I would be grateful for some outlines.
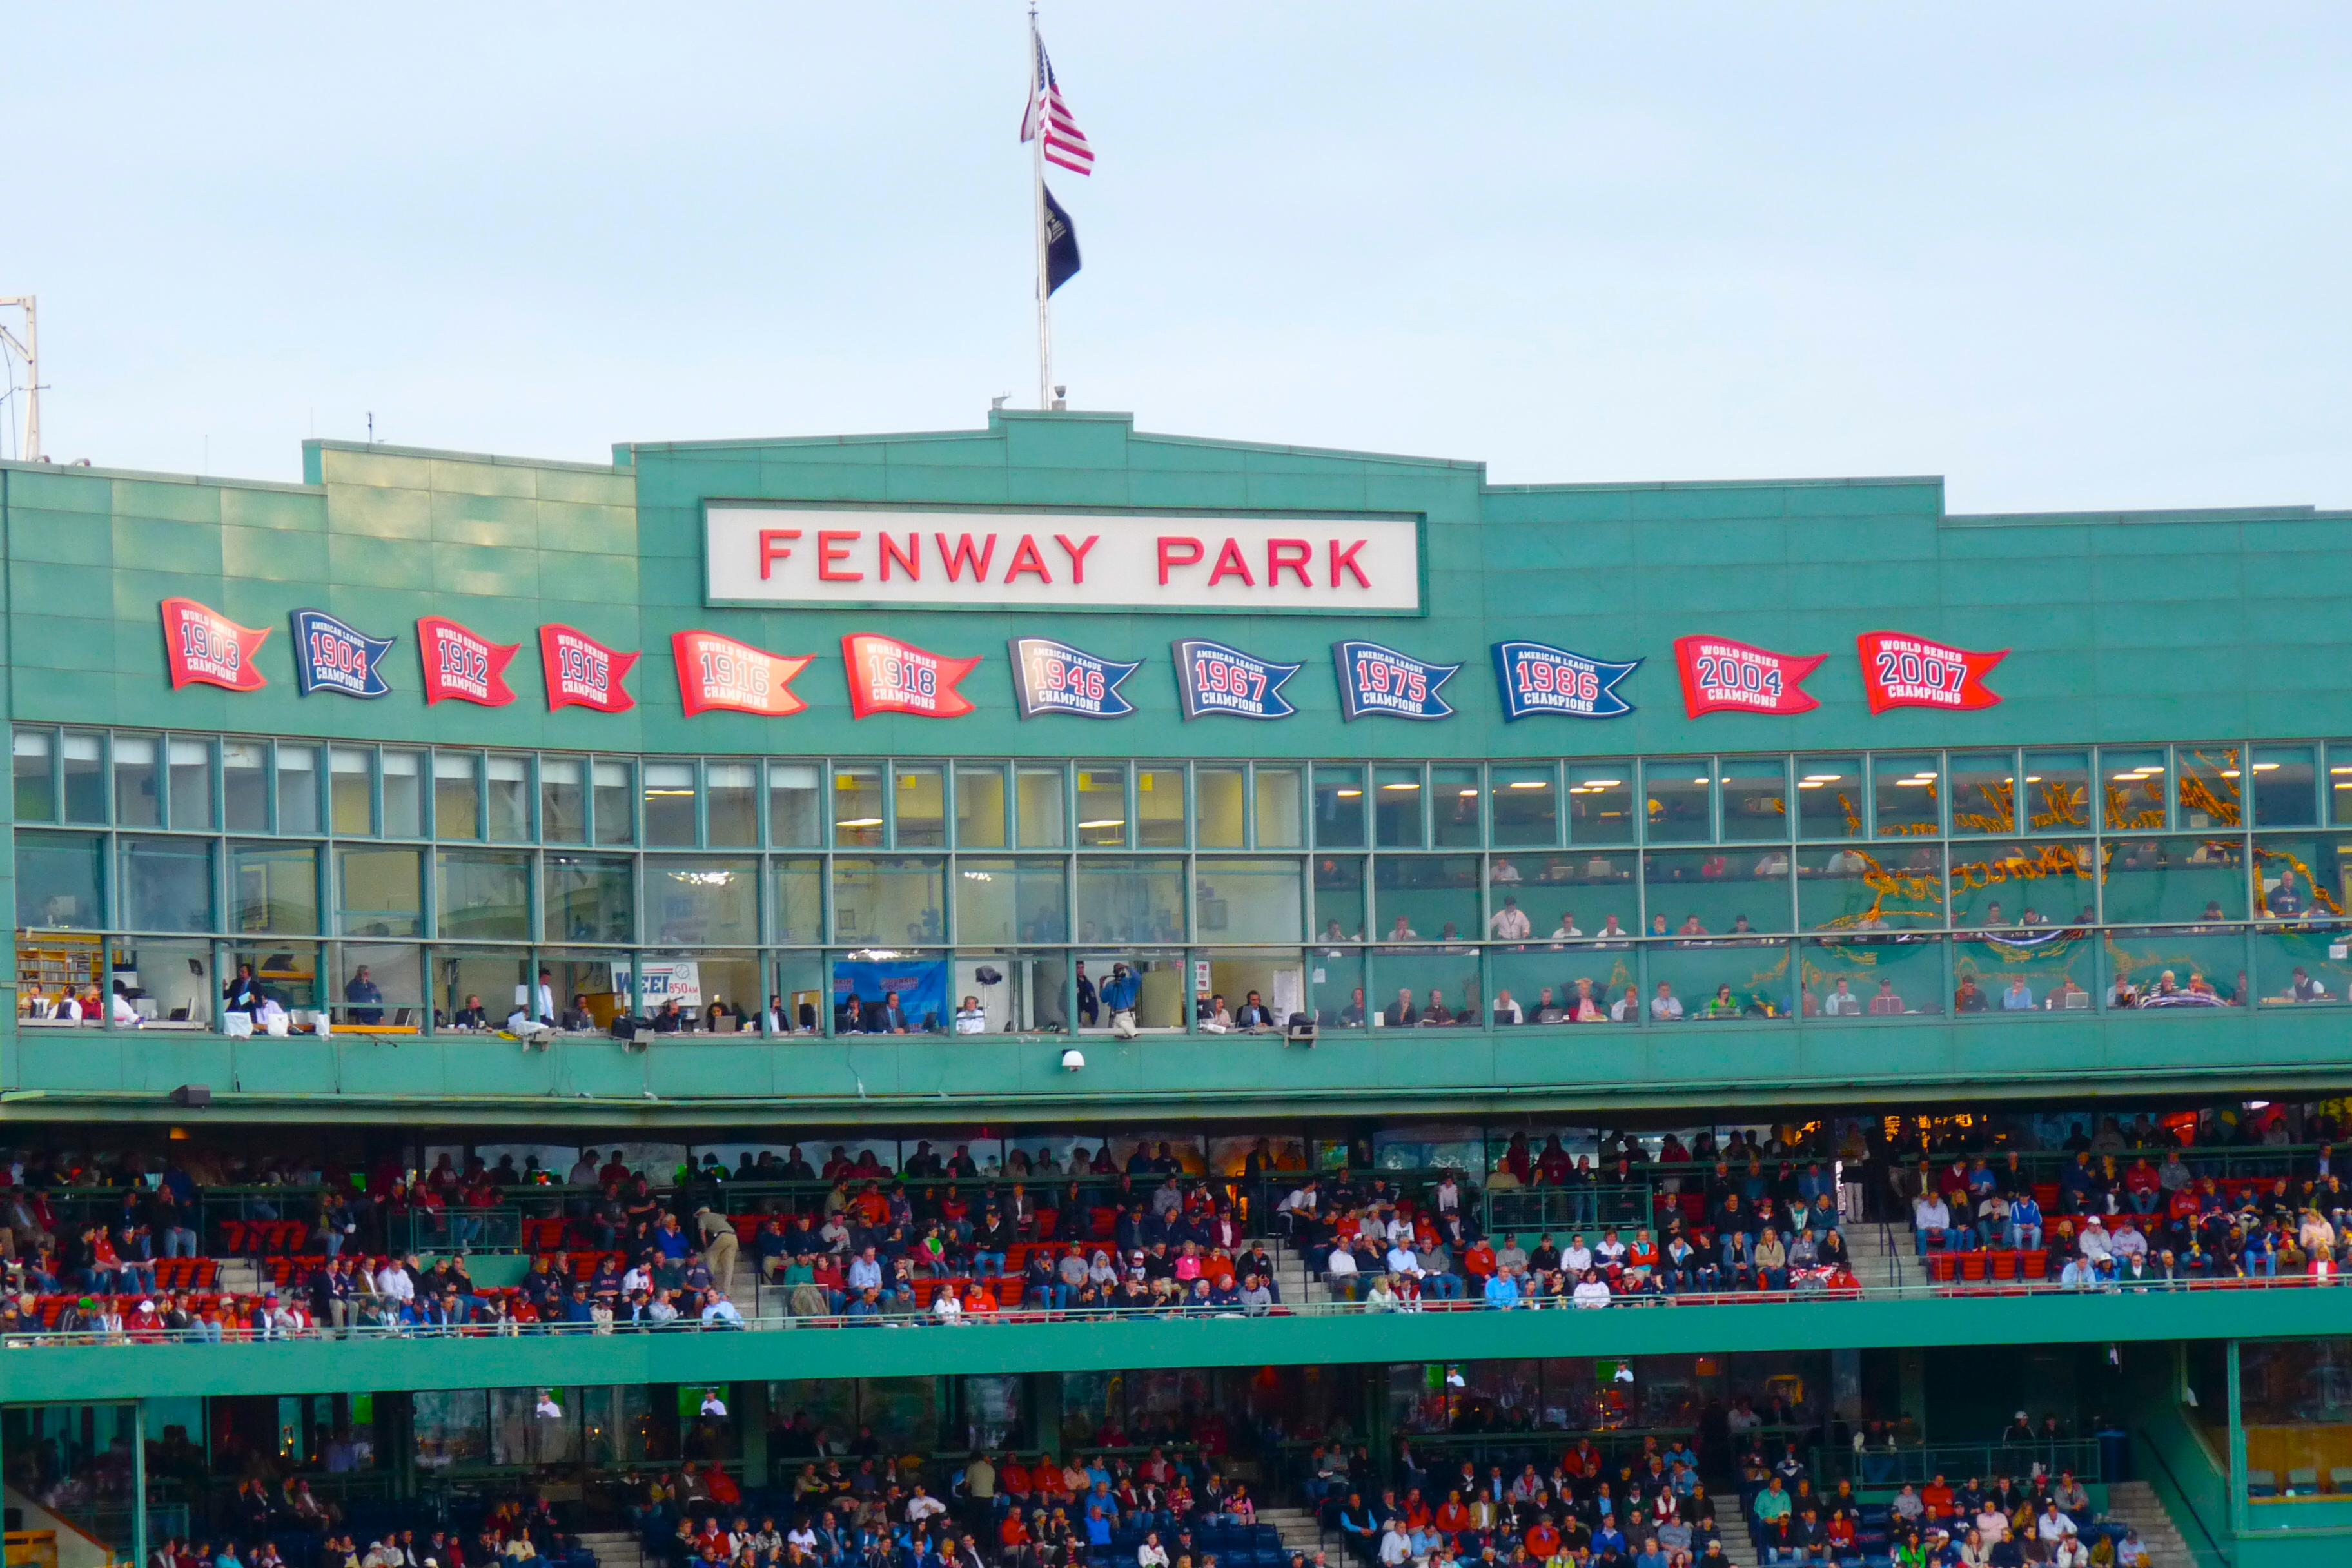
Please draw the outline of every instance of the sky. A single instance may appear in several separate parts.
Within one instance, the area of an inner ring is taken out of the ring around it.
[[[1129,410],[1146,431],[1476,459],[1497,483],[1943,474],[1954,511],[2351,503],[2352,8],[2336,4],[1736,5],[1044,4],[1044,37],[1099,162],[1091,178],[1055,174],[1086,265],[1055,299],[1056,374],[1075,408]],[[37,6],[11,18],[0,134],[14,195],[0,210],[0,295],[38,294],[47,455],[107,466],[294,480],[306,436],[413,446],[601,462],[615,442],[977,427],[994,395],[1035,402],[1030,159],[1014,136],[1026,84],[1024,8],[1007,0],[856,5],[266,6]]]

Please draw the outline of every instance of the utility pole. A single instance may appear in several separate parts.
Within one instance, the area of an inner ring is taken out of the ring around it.
[[[39,409],[40,381],[37,347],[37,297],[29,296],[0,298],[0,308],[21,308],[25,317],[26,337],[21,342],[5,326],[0,326],[0,339],[26,360],[28,382],[25,441],[21,456],[25,460],[37,462],[45,460],[42,450]]]

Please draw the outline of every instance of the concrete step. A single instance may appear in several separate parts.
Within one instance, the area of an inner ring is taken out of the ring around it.
[[[2109,1488],[2108,1516],[2136,1529],[2148,1550],[2151,1568],[2193,1568],[2194,1559],[2187,1542],[2150,1485],[2146,1481],[2113,1482]]]
[[[599,1568],[644,1568],[642,1543],[636,1535],[625,1531],[582,1532],[576,1539],[593,1554]]]

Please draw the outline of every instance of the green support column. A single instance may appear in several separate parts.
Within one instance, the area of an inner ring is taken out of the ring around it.
[[[1060,1456],[1062,1442],[1062,1421],[1064,1407],[1064,1379],[1060,1373],[1031,1373],[1026,1381],[1031,1407],[1033,1431],[1038,1447],[1042,1451]]]
[[[415,1431],[415,1394],[406,1391],[380,1393],[374,1395],[376,1454],[394,1456],[392,1484],[396,1500],[414,1500],[417,1495]]]
[[[769,1427],[769,1384],[762,1380],[735,1384],[734,1413],[740,1438],[740,1447],[746,1483],[761,1487],[770,1483]]]
[[[1392,1453],[1392,1436],[1391,1415],[1387,1394],[1389,1369],[1385,1363],[1366,1365],[1361,1372],[1360,1394],[1364,1408],[1364,1420],[1378,1476],[1389,1479]]]
[[[132,1402],[133,1496],[131,1552],[133,1565],[144,1565],[148,1559],[148,1509],[147,1493],[145,1401]]]
[[[1911,1422],[1921,1441],[1927,1441],[1929,1436],[1926,1405],[1925,1353],[1916,1348],[1900,1351],[1899,1371],[1900,1382],[1899,1405],[1901,1415]]]
[[[2243,1538],[2250,1527],[2247,1494],[2247,1450],[2242,1407],[2241,1342],[2232,1340],[2226,1343],[2226,1363],[2228,1412],[2228,1505],[2231,1535]]]

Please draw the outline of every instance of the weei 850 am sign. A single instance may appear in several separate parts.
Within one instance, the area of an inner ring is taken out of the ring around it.
[[[1413,615],[1425,614],[1422,519],[1415,515],[1034,511],[831,507],[713,500],[705,505],[706,602],[711,605],[825,607],[1031,608],[1072,611],[1217,610]]]

